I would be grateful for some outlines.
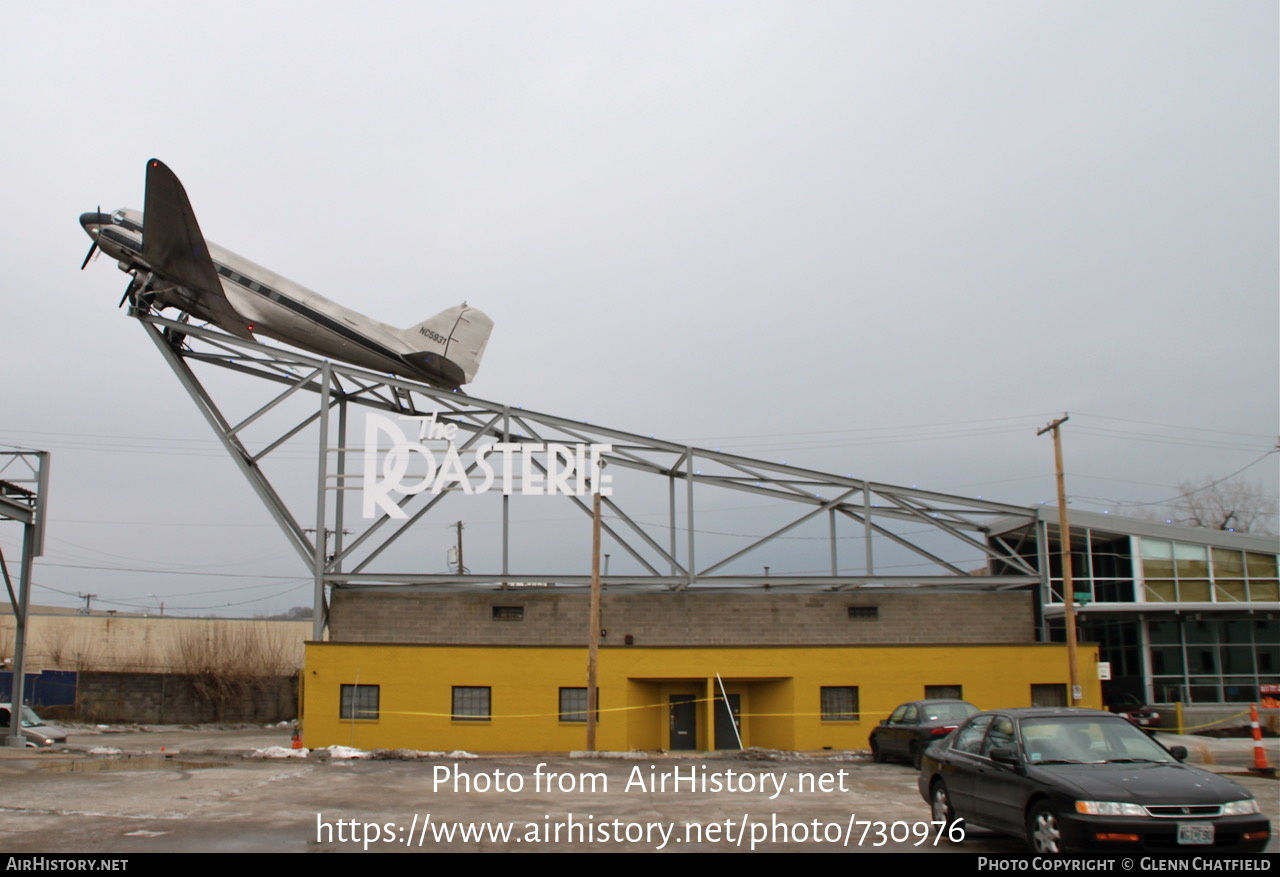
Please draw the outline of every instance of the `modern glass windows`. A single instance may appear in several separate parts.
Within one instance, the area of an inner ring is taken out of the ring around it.
[[[1153,603],[1178,603],[1193,602],[1210,603],[1276,602],[1279,595],[1276,556],[1181,542],[1141,538],[1141,549],[1144,602]]]
[[[1146,621],[1151,661],[1152,699],[1157,702],[1217,703],[1250,702],[1259,699],[1261,685],[1280,684],[1280,621],[1251,618],[1200,618],[1181,616],[1171,619]]]

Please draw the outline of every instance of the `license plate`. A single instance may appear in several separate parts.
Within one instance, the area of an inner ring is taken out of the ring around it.
[[[1177,841],[1179,845],[1211,845],[1214,841],[1214,825],[1210,823],[1182,823],[1178,827]]]

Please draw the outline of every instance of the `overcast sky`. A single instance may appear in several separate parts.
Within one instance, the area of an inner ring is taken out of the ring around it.
[[[115,308],[127,279],[105,257],[77,271],[89,243],[75,219],[86,210],[142,206],[145,160],[156,155],[180,175],[207,237],[353,309],[403,327],[465,299],[497,323],[472,395],[648,434],[877,480],[1030,505],[1053,497],[1052,445],[1035,431],[1064,411],[1068,487],[1075,508],[1121,512],[1176,495],[1177,481],[1236,472],[1276,494],[1277,366],[1277,4],[1244,2],[869,2],[556,2],[18,4],[7,10],[2,42],[4,248],[8,272],[1,442],[53,451],[49,545],[36,573],[38,603],[127,608],[166,605],[180,611],[269,612],[311,602],[305,572],[142,331]],[[16,524],[0,524],[0,547],[12,559],[20,536]]]

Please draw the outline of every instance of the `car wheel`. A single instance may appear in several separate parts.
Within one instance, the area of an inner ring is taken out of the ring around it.
[[[1047,802],[1041,801],[1034,806],[1028,819],[1027,828],[1027,839],[1032,852],[1038,855],[1061,855],[1067,852],[1062,823],[1058,815]]]
[[[873,737],[870,742],[871,756],[873,761],[877,763],[882,763],[886,761],[885,756],[881,749],[878,741]]]
[[[923,755],[922,746],[917,742],[910,743],[910,760],[912,765],[916,770],[920,770]]]
[[[944,781],[939,780],[934,783],[930,798],[932,814],[932,819],[936,822],[943,822],[949,827],[954,823],[960,822],[950,800]]]

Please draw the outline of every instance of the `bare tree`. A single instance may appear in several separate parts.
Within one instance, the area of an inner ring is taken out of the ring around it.
[[[1208,476],[1196,481],[1181,482],[1176,485],[1182,495],[1170,503],[1171,517],[1175,523],[1212,529],[1271,535],[1276,534],[1277,502],[1275,497],[1267,495],[1258,483],[1239,480],[1218,480]]]

